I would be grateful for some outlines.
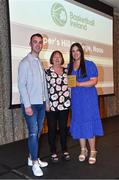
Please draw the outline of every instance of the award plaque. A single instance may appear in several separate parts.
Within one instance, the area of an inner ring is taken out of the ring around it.
[[[68,87],[76,87],[76,75],[68,75]]]

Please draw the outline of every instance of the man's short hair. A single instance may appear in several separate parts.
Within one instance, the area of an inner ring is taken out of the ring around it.
[[[36,36],[41,38],[42,40],[43,38],[43,36],[41,34],[37,33],[36,33],[32,35],[30,39],[30,43],[31,42],[33,37]]]

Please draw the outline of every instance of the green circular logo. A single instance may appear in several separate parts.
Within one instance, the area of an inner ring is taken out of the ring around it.
[[[67,20],[67,15],[66,11],[62,5],[58,3],[54,3],[51,9],[51,14],[52,18],[56,25],[60,26],[64,26],[66,24]]]

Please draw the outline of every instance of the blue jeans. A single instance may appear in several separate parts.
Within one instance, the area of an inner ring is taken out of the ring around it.
[[[38,147],[39,137],[42,130],[44,118],[45,118],[45,103],[43,104],[33,105],[31,106],[33,111],[33,115],[31,116],[30,116],[25,113],[25,109],[23,104],[21,105],[23,112],[26,122],[28,129],[29,136],[28,137],[28,144],[29,154],[31,155],[31,159],[34,161],[38,159]]]

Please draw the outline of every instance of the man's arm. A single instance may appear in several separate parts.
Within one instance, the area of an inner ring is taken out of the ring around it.
[[[25,62],[20,62],[18,70],[18,84],[19,92],[23,102],[25,108],[31,107],[29,96],[27,88],[27,70],[28,66],[26,62],[24,63]]]

